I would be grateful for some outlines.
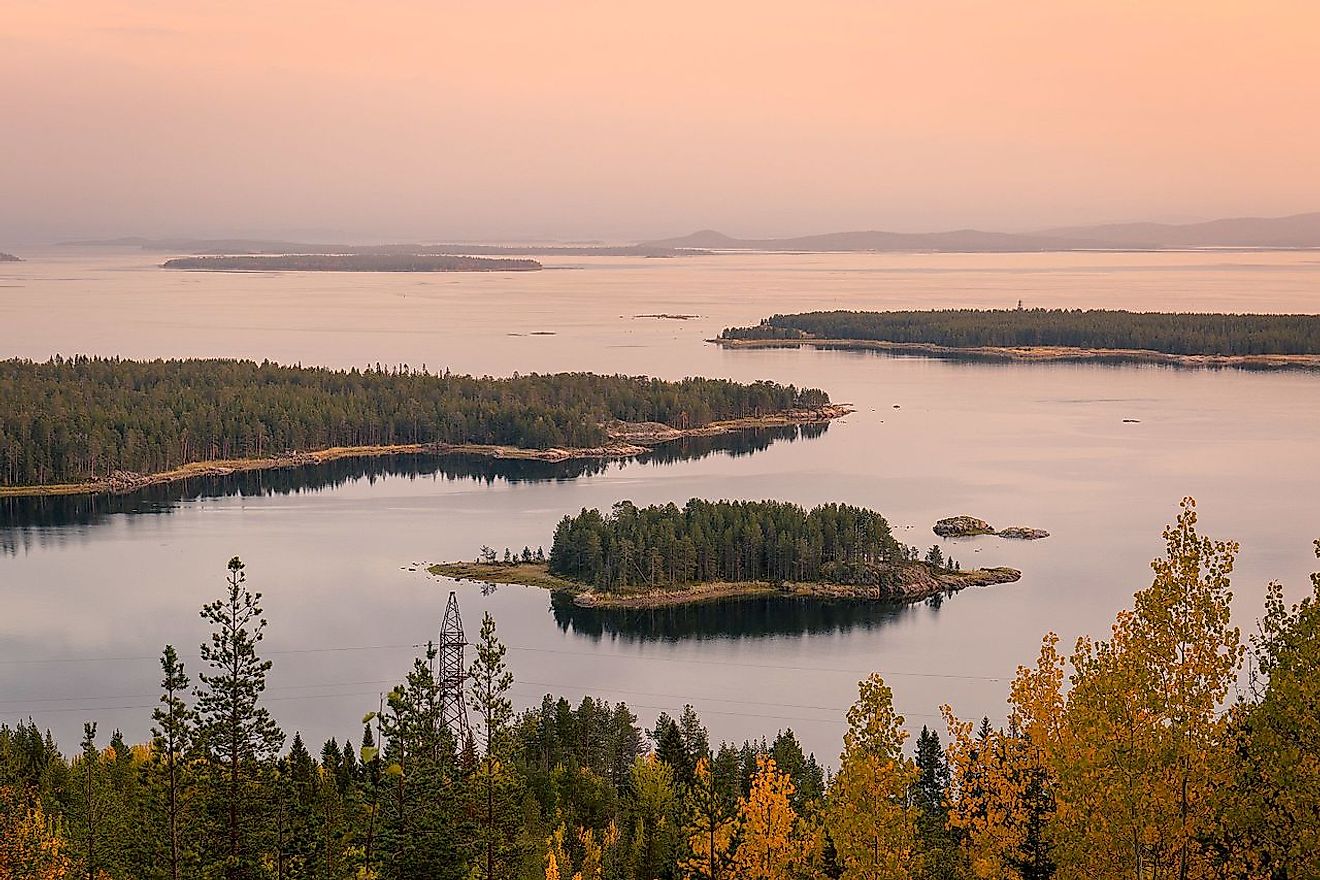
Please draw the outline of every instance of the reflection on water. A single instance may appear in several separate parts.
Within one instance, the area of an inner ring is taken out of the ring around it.
[[[396,456],[342,459],[314,465],[233,473],[225,476],[198,477],[118,495],[0,498],[0,554],[11,554],[49,537],[45,529],[98,525],[114,514],[169,514],[182,502],[229,496],[256,497],[320,492],[363,480],[372,485],[381,478],[433,478],[511,483],[564,481],[596,475],[625,463],[617,460],[579,459],[557,462],[492,458],[472,455],[409,454]],[[661,445],[629,461],[647,464],[664,464],[721,454],[736,457],[760,452],[776,442],[819,437],[830,427],[824,424],[759,429],[709,437],[687,438]]]
[[[685,639],[740,639],[775,636],[876,630],[895,621],[912,607],[909,603],[833,601],[787,596],[760,596],[657,609],[604,609],[584,608],[574,604],[568,595],[552,595],[551,606],[556,623],[563,632],[596,639],[609,636],[629,641],[679,641]],[[927,603],[927,607],[938,609],[942,603]]]

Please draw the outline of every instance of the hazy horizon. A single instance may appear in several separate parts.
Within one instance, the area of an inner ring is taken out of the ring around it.
[[[1304,111],[1320,102],[1320,79],[1296,76],[1320,56],[1320,7],[1284,1],[1263,11],[1232,3],[1164,2],[1135,7],[1096,2],[1049,6],[965,2],[667,5],[663,15],[596,2],[562,8],[510,2],[393,4],[388,14],[361,2],[280,4],[50,3],[15,0],[0,27],[0,75],[10,84],[0,154],[0,248],[92,237],[250,237],[353,242],[416,240],[645,240],[712,228],[740,237],[777,237],[862,229],[919,232],[971,228],[1020,232],[1065,225],[1137,221],[1190,222],[1227,217],[1290,215],[1320,209],[1320,120]]]

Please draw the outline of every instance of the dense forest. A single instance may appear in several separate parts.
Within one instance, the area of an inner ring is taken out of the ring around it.
[[[1115,310],[1019,309],[994,310],[959,309],[953,310],[870,312],[834,311],[772,316],[753,327],[724,329],[722,339],[790,339],[807,337],[933,344],[951,347],[1024,347],[1047,346],[1147,350],[1180,355],[1320,354],[1320,315],[1294,315],[1135,312]]]
[[[912,880],[1149,878],[1275,880],[1317,877],[1320,862],[1320,573],[1305,601],[1289,607],[1277,583],[1266,588],[1264,611],[1248,640],[1230,622],[1230,573],[1237,546],[1201,536],[1191,501],[1165,535],[1168,552],[1105,639],[1081,638],[1068,653],[1048,634],[1033,665],[1020,667],[1009,689],[1006,723],[973,725],[945,707],[945,735],[923,728],[914,745],[880,674],[864,678],[845,722],[841,754],[829,775],[787,729],[753,743],[714,745],[691,706],[643,731],[629,707],[586,698],[577,705],[552,697],[519,713],[508,698],[513,679],[492,617],[484,619],[464,685],[475,733],[459,738],[444,721],[445,694],[429,646],[351,734],[312,751],[296,732],[290,742],[261,702],[270,662],[258,654],[266,623],[241,561],[231,560],[227,590],[201,612],[214,630],[195,673],[166,645],[151,742],[136,746],[88,721],[78,752],[66,756],[33,720],[0,726],[0,877],[47,880],[180,878],[364,880],[571,880]]]
[[[693,498],[682,509],[673,503],[639,508],[627,501],[616,503],[607,516],[595,509],[583,509],[577,516],[564,516],[555,530],[549,561],[550,573],[608,590],[639,586],[656,587],[700,581],[821,581],[858,584],[880,572],[886,564],[911,558],[914,552],[895,541],[885,518],[874,511],[842,504],[823,505],[809,510],[788,502],[707,501]]]
[[[613,420],[658,422],[681,428],[829,402],[825,392],[766,382],[748,383],[696,378],[670,382],[647,378],[571,373],[490,378],[381,367],[343,371],[240,360],[131,360],[80,357],[39,362],[15,359],[0,361],[0,486],[85,482],[114,471],[159,472],[193,461],[254,457],[343,446],[446,443],[500,444],[529,448],[596,447],[609,441],[603,424]]]

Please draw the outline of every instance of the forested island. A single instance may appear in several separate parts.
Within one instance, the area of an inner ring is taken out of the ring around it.
[[[674,381],[583,373],[536,374],[499,378],[434,373],[405,366],[344,371],[241,360],[205,359],[139,361],[82,356],[38,362],[20,359],[0,360],[0,495],[122,491],[151,483],[236,470],[305,465],[347,456],[434,452],[459,452],[496,457],[550,459],[628,457],[668,441],[758,428],[826,422],[851,410],[831,403],[826,392],[767,382],[746,383],[698,378]]]
[[[22,261],[20,258],[12,254],[0,252],[0,262],[18,262]]]
[[[584,696],[576,705],[552,694],[514,704],[516,679],[494,619],[487,613],[455,680],[437,673],[437,647],[427,644],[386,693],[361,697],[366,715],[343,718],[347,735],[317,745],[287,734],[269,708],[265,614],[240,559],[230,560],[228,587],[201,610],[211,634],[196,653],[164,645],[147,743],[101,728],[88,707],[81,744],[65,752],[31,717],[0,725],[0,877],[42,880],[173,878],[322,878],[326,880],[566,880],[934,880],[1170,877],[1263,880],[1312,877],[1320,844],[1320,676],[1320,573],[1298,605],[1287,605],[1281,585],[1268,585],[1256,634],[1246,641],[1230,619],[1235,544],[1201,535],[1190,499],[1153,564],[1155,575],[1104,635],[1060,651],[1058,635],[1045,634],[1036,661],[1017,667],[1002,723],[960,718],[944,704],[942,732],[923,725],[915,741],[882,674],[858,672],[857,698],[839,725],[843,745],[830,772],[769,714],[763,738],[715,743],[692,705],[656,710],[654,725],[644,728],[631,706]],[[819,695],[778,692],[772,676],[748,669],[749,700],[774,701],[775,711],[831,711]],[[401,639],[424,638],[432,623],[399,620]],[[466,701],[471,727],[455,721],[455,701]],[[931,691],[955,687],[932,672]],[[125,680],[127,691],[151,688],[148,681]]]
[[[972,586],[1017,581],[1021,573],[1009,567],[964,571],[935,546],[922,559],[917,550],[895,541],[885,517],[875,511],[840,503],[808,508],[782,501],[711,501],[691,499],[681,508],[673,503],[640,508],[628,501],[617,502],[608,514],[589,508],[559,521],[548,556],[541,550],[506,551],[502,559],[488,546],[477,561],[436,564],[430,572],[449,577],[538,586],[573,595],[576,604],[593,607],[655,607],[772,593],[835,599],[911,601]]]
[[[752,327],[725,328],[717,342],[732,348],[807,345],[968,358],[1024,360],[1069,360],[1149,362],[1191,366],[1320,367],[1320,315],[1294,314],[1161,313],[1102,310],[1021,308],[994,310],[970,309],[884,312],[832,311],[775,315]]]
[[[543,266],[533,259],[493,258],[432,254],[364,254],[302,254],[180,257],[168,260],[161,265],[166,269],[205,271],[314,271],[339,272],[470,272],[537,271]]]

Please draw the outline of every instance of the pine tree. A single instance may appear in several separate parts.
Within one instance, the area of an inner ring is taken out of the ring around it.
[[[84,866],[88,880],[96,880],[100,865],[98,858],[97,846],[101,832],[100,823],[103,811],[103,800],[102,787],[99,779],[101,768],[101,754],[95,743],[97,723],[87,721],[84,725],[84,735],[80,745],[81,749],[81,805],[83,816],[83,851],[85,855]]]
[[[703,756],[697,762],[692,783],[684,789],[687,817],[683,827],[689,853],[678,865],[680,875],[686,880],[720,880],[732,877],[734,835],[736,828],[736,804],[731,802],[711,772],[709,759]]]
[[[493,880],[506,855],[510,835],[507,826],[508,801],[514,781],[503,764],[507,743],[507,729],[512,716],[512,706],[507,694],[514,680],[504,661],[507,650],[497,637],[495,619],[488,612],[484,615],[476,650],[477,655],[469,669],[469,705],[476,712],[481,724],[485,751],[474,780],[481,792],[481,833],[483,878]]]
[[[632,861],[633,876],[639,880],[647,880],[660,876],[673,862],[674,852],[678,843],[675,813],[677,806],[675,775],[673,768],[653,755],[635,758],[630,771],[626,795],[627,829],[632,841]]]
[[[182,699],[190,683],[173,645],[166,645],[161,658],[162,674],[160,706],[153,710],[153,763],[163,772],[166,798],[166,834],[169,844],[169,880],[180,880],[181,851],[179,833],[183,802],[181,763],[192,749],[194,734],[194,716]]]
[[[257,786],[260,771],[277,753],[285,737],[260,701],[272,662],[260,659],[256,651],[267,627],[260,604],[261,594],[247,591],[244,564],[236,556],[228,562],[227,595],[203,607],[201,617],[214,627],[210,640],[201,646],[201,660],[212,671],[198,674],[202,687],[196,692],[199,735],[210,767],[224,781],[216,780],[223,789],[224,822],[224,875],[232,880],[256,874],[259,856],[251,838],[252,825],[260,819],[251,789]]]

